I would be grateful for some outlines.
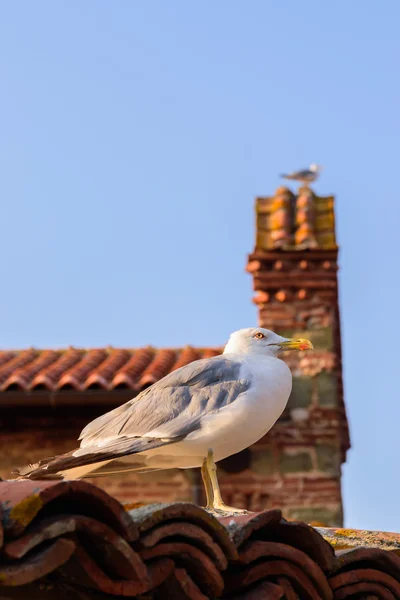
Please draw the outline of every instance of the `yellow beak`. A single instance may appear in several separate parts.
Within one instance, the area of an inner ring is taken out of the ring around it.
[[[287,340],[282,342],[278,345],[283,349],[281,350],[310,350],[314,349],[314,348],[312,344],[309,340],[305,339],[289,339]]]

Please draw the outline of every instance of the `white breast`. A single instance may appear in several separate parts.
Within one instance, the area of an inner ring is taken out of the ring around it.
[[[289,369],[285,363],[279,359],[272,357],[248,357],[244,363],[240,374],[242,379],[250,379],[251,385],[249,389],[238,397],[232,404],[222,409],[217,413],[211,414],[203,418],[201,429],[188,436],[182,443],[186,448],[188,454],[197,453],[200,445],[202,452],[207,452],[208,448],[213,448],[216,461],[221,460],[246,448],[253,444],[266,434],[282,413],[290,395],[292,383],[292,377]]]

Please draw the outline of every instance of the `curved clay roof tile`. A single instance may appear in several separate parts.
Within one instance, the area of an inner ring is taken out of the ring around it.
[[[38,353],[36,349],[28,349],[18,353],[14,358],[4,364],[0,369],[0,384],[4,383],[8,378],[12,374],[18,369],[25,366],[36,358]]]
[[[0,389],[4,391],[13,386],[17,386],[25,391],[30,389],[30,385],[36,374],[40,372],[43,369],[54,363],[59,358],[59,352],[51,350],[46,350],[41,352],[40,352],[37,358],[16,370],[3,384]]]
[[[222,354],[223,350],[224,349],[220,349],[208,348],[203,351],[203,358],[210,358]]]
[[[94,349],[88,351],[84,356],[81,361],[75,365],[66,373],[62,376],[57,386],[58,390],[67,387],[71,387],[78,390],[83,390],[87,378],[92,371],[105,360],[107,353],[105,349]]]
[[[120,368],[129,361],[131,354],[128,350],[122,349],[112,349],[107,357],[88,377],[84,386],[86,390],[91,387],[99,387],[107,390],[110,386],[113,378]]]
[[[140,388],[154,383],[162,378],[169,373],[176,360],[177,353],[173,350],[163,349],[157,352],[152,362],[148,366],[140,379]]]
[[[188,346],[182,350],[179,354],[178,358],[174,365],[172,370],[175,370],[201,358],[200,352],[192,347]]]
[[[154,356],[155,352],[153,348],[143,348],[136,351],[127,363],[122,366],[116,374],[113,379],[110,387],[113,389],[117,387],[125,387],[131,389],[138,389],[138,380],[143,372],[152,360]]]
[[[31,390],[40,387],[46,388],[51,391],[54,391],[57,387],[60,377],[82,358],[82,351],[74,348],[70,348],[62,353],[58,360],[43,370],[35,377],[31,383]]]

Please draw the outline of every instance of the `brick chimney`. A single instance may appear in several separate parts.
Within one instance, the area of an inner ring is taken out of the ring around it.
[[[337,270],[338,250],[335,233],[334,196],[318,197],[307,187],[300,188],[296,196],[286,187],[279,187],[273,197],[257,197],[256,202],[256,239],[254,251],[248,258],[247,271],[252,275],[255,294],[253,300],[258,307],[259,325],[276,331],[285,336],[310,338],[316,350],[311,353],[288,354],[287,361],[293,373],[293,391],[284,415],[270,433],[252,448],[251,467],[263,463],[270,474],[264,485],[281,486],[280,506],[287,509],[287,516],[332,525],[342,525],[341,478],[341,465],[344,461],[349,444],[348,428],[343,398]],[[273,491],[270,501],[275,504]]]
[[[284,357],[293,374],[293,387],[286,410],[268,434],[248,449],[219,463],[220,478],[223,495],[228,503],[255,511],[267,508],[281,508],[285,517],[328,526],[341,526],[343,522],[341,487],[341,467],[349,447],[349,434],[343,398],[337,271],[338,249],[335,236],[334,197],[318,197],[307,187],[300,188],[296,196],[288,188],[280,187],[272,197],[260,197],[256,199],[256,239],[254,251],[248,258],[247,271],[252,275],[255,294],[253,299],[259,310],[259,324],[289,337],[306,337],[312,341],[316,350],[312,352],[290,352]]]

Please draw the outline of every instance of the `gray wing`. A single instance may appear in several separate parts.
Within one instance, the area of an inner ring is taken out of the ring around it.
[[[281,177],[288,179],[302,179],[311,177],[315,177],[315,173],[307,169],[296,171],[295,171],[288,174],[282,174]]]
[[[218,410],[230,404],[250,386],[250,379],[239,379],[241,364],[227,359],[221,356],[195,361],[171,373],[142,392],[136,397],[119,407],[94,420],[85,427],[80,435],[81,447],[95,446],[110,438],[123,437],[146,437],[170,440],[174,438],[181,438],[200,427],[201,418],[207,414]]]
[[[239,395],[248,389],[251,383],[249,379],[239,379],[241,367],[240,363],[228,360],[222,356],[196,361],[173,372],[141,393],[135,398],[89,423],[80,434],[81,445],[79,449],[60,456],[45,459],[34,465],[30,465],[16,471],[20,476],[35,479],[62,477],[68,470],[87,465],[93,465],[95,470],[102,461],[113,461],[123,456],[135,454],[179,441],[191,432],[200,428],[202,417],[225,407],[234,402]],[[90,477],[94,472],[88,471]]]

